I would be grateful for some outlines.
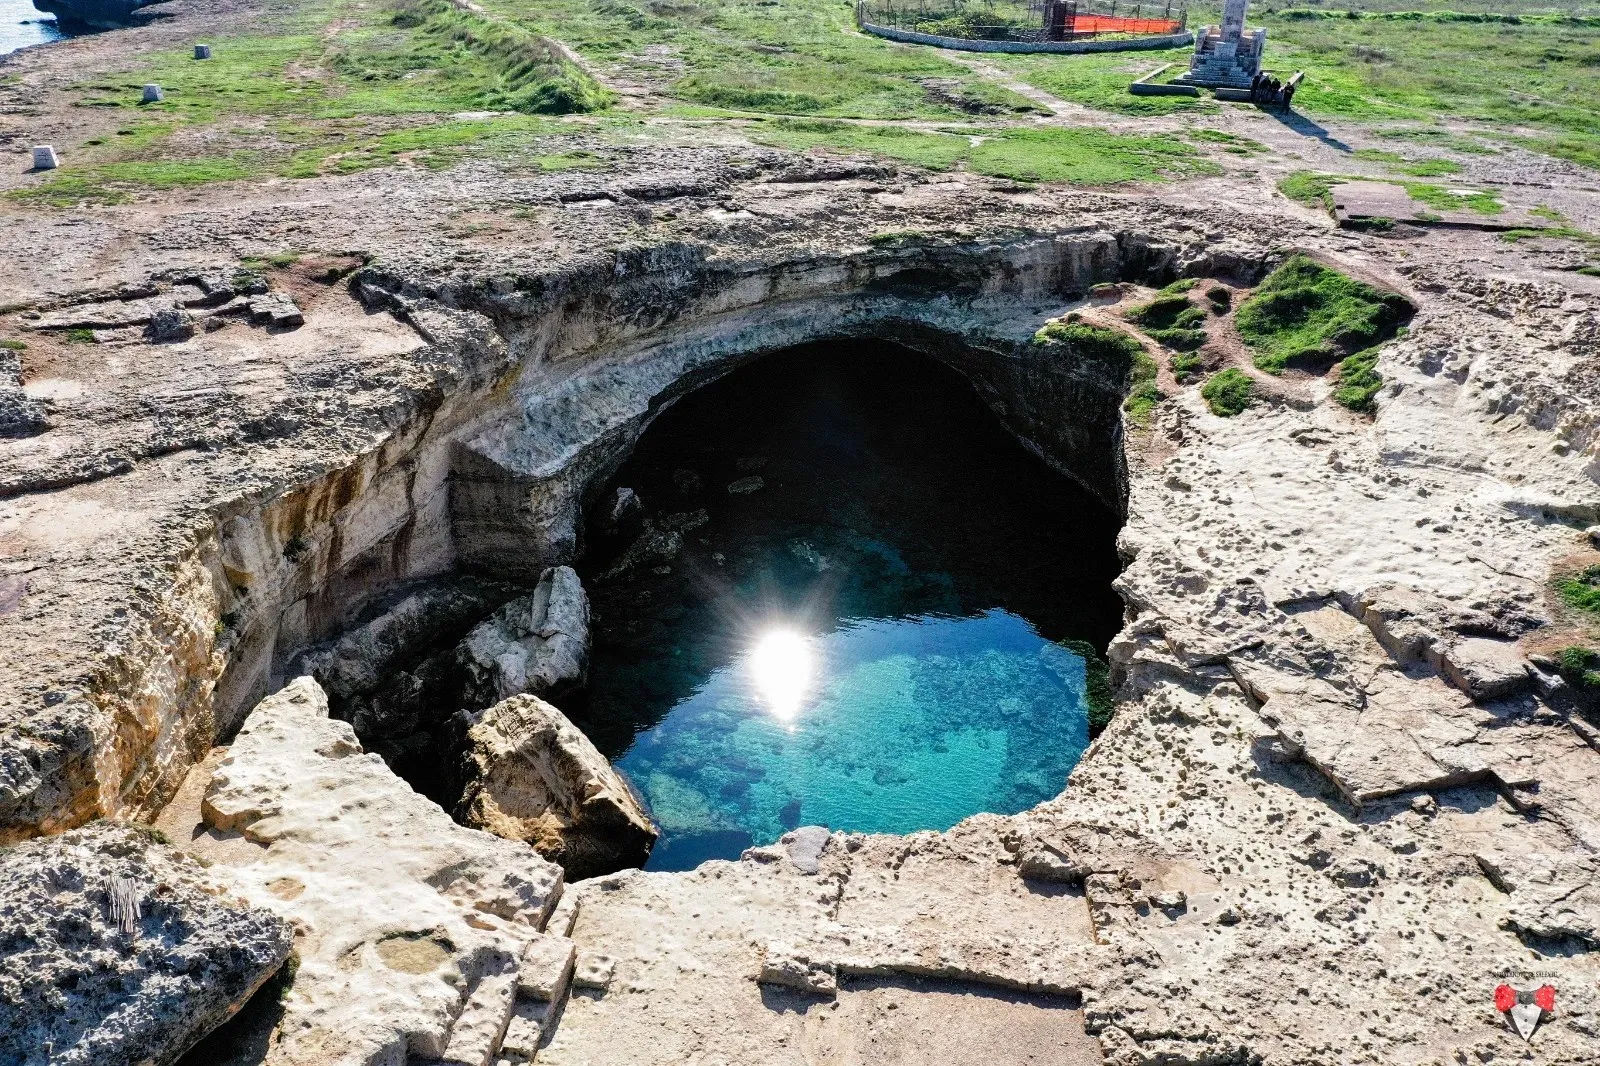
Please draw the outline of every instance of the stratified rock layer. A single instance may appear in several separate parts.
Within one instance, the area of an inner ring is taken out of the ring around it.
[[[560,863],[573,880],[645,863],[658,834],[625,781],[586,737],[557,708],[531,695],[511,698],[471,717],[464,758],[467,783],[458,812],[464,822],[500,836],[530,842],[544,857]]]
[[[294,922],[301,961],[266,1061],[284,1065],[402,1063],[408,1053],[482,1063],[498,1046],[515,1000],[517,961],[529,942],[537,938],[562,887],[562,872],[525,845],[456,825],[437,805],[412,791],[375,755],[363,753],[349,724],[328,718],[326,697],[310,678],[300,678],[257,706],[214,773],[204,801],[204,820],[218,835],[240,834],[255,846],[233,854],[225,874],[242,894]],[[482,1047],[483,1057],[474,1059],[467,1049]]]
[[[148,830],[100,821],[59,836],[26,842],[0,852],[0,1061],[10,1066],[114,1066],[125,1063],[168,1064],[235,1012],[289,957],[291,925],[269,912],[232,902],[199,862],[155,842]],[[114,895],[130,906],[125,917],[111,901]]]

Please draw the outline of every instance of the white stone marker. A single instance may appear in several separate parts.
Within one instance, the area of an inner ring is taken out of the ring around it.
[[[211,49],[209,45],[197,44],[194,49],[194,58],[197,60],[205,60],[211,58]]]
[[[32,147],[32,153],[33,169],[42,170],[54,169],[58,167],[58,158],[52,145],[41,145]]]
[[[143,86],[142,97],[142,102],[147,103],[161,102],[164,98],[164,93],[160,86],[156,84],[147,84]]]

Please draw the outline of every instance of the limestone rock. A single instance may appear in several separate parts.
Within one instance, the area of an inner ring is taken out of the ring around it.
[[[1522,852],[1483,851],[1475,856],[1480,867],[1498,889],[1511,895],[1511,908],[1505,924],[1518,931],[1537,938],[1578,938],[1592,949],[1600,946],[1600,861],[1593,856]]]
[[[522,693],[557,693],[583,685],[586,676],[589,633],[589,604],[578,575],[571,567],[561,566],[544,571],[533,594],[511,601],[472,631],[458,649],[458,658],[464,677],[463,700],[469,708],[480,708]]]
[[[760,983],[785,987],[799,991],[831,998],[838,993],[837,970],[833,965],[826,962],[814,960],[805,952],[779,941],[767,944],[759,977]]]
[[[245,896],[296,923],[302,960],[266,1062],[276,1064],[384,1064],[404,1062],[407,1054],[485,1062],[509,1021],[518,958],[543,925],[562,886],[562,873],[526,846],[461,826],[391,773],[379,757],[363,752],[349,724],[329,718],[322,690],[307,676],[257,704],[214,774],[204,801],[204,818],[214,832],[237,833],[260,847],[228,873]]]
[[[658,834],[625,781],[558,708],[527,694],[506,700],[470,717],[464,760],[467,784],[457,814],[465,823],[513,840],[528,841],[545,857],[561,864],[571,880],[644,864]]]
[[[825,826],[804,826],[784,835],[780,842],[786,846],[789,859],[796,869],[805,874],[817,874],[820,868],[820,857],[830,838],[831,834]]]
[[[273,328],[293,328],[304,324],[304,315],[291,297],[281,293],[265,293],[248,297],[246,307],[250,318],[253,323]]]
[[[736,495],[748,495],[764,489],[765,479],[759,476],[748,476],[731,482],[727,487],[728,493]]]
[[[15,351],[0,348],[0,439],[31,436],[41,432],[49,427],[45,408],[40,402],[27,396],[22,387],[20,359]]]
[[[170,1063],[217,1025],[228,1019],[289,956],[292,934],[289,924],[267,911],[238,905],[220,894],[216,880],[196,861],[154,842],[146,830],[103,821],[54,837],[27,841],[0,853],[0,1061],[15,1066],[85,1066],[89,1064]],[[126,924],[115,920],[111,898],[119,884],[126,885]]]
[[[1529,686],[1531,680],[1522,655],[1515,643],[1476,637],[1468,637],[1455,641],[1440,653],[1440,667],[1445,676],[1456,686],[1476,700],[1483,701],[1510,695]]]
[[[598,523],[600,535],[608,537],[635,537],[642,531],[644,519],[644,506],[640,498],[632,488],[619,487],[601,512]]]
[[[186,340],[194,336],[196,330],[193,315],[181,307],[172,305],[154,308],[145,331],[151,341],[158,343],[171,343]]]
[[[419,658],[431,643],[454,628],[458,634],[475,617],[480,617],[508,587],[470,580],[425,585],[410,591],[337,638],[306,651],[294,663],[298,671],[312,676],[333,700],[342,701],[374,691],[393,678],[402,663]]]

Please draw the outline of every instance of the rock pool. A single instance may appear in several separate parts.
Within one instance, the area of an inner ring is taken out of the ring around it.
[[[1005,433],[963,378],[940,364],[885,343],[838,342],[763,358],[684,398],[658,418],[610,485],[636,490],[655,531],[683,544],[675,555],[639,559],[633,531],[596,544],[586,571],[596,617],[589,689],[568,712],[640,791],[664,831],[647,869],[681,869],[769,842],[800,824],[893,834],[948,827],[972,813],[1019,811],[1057,794],[1089,741],[1091,689],[1104,676],[1097,655],[1119,624],[1121,605],[1114,593],[1116,516]]]

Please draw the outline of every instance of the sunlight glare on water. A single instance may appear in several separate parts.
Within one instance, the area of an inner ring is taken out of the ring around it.
[[[770,713],[786,723],[796,717],[804,702],[813,679],[813,655],[809,643],[800,635],[788,629],[778,629],[766,632],[749,655],[748,666],[751,681],[764,698]]]

